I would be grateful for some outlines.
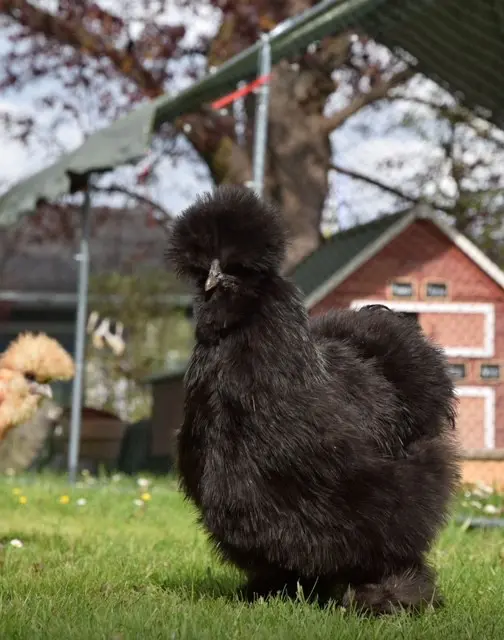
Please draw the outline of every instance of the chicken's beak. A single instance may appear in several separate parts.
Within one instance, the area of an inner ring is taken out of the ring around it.
[[[48,399],[52,399],[53,395],[51,386],[48,384],[43,384],[35,382],[30,382],[29,386],[31,394],[39,395]]]
[[[216,259],[212,261],[211,265],[207,279],[205,283],[205,291],[207,292],[213,289],[218,285],[222,278],[222,273],[220,265],[219,260]]]

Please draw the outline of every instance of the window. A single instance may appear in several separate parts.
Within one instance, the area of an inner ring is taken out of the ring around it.
[[[453,380],[460,380],[466,378],[466,365],[462,363],[450,363],[448,366],[448,370]]]
[[[411,298],[413,295],[413,283],[404,281],[394,281],[391,285],[391,293],[393,297],[398,298]]]
[[[427,298],[448,298],[448,286],[446,282],[427,282],[426,289],[425,293]]]
[[[500,380],[500,364],[493,364],[487,363],[489,364],[482,364],[480,367],[480,375],[481,379],[488,380]]]

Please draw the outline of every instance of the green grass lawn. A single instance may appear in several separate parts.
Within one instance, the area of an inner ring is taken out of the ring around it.
[[[241,575],[214,560],[202,532],[195,526],[194,513],[178,493],[173,481],[156,481],[149,489],[151,499],[138,506],[141,490],[132,479],[91,483],[88,479],[70,490],[63,479],[26,477],[0,479],[0,632],[1,640],[28,639],[88,640],[101,639],[220,639],[235,638],[268,640],[389,638],[422,639],[474,638],[485,640],[504,638],[504,531],[470,531],[452,523],[444,533],[433,557],[447,601],[445,609],[415,618],[402,615],[375,620],[366,620],[337,608],[323,610],[301,602],[276,601],[248,605],[235,600],[232,592],[241,581]],[[480,508],[466,503],[466,509]]]

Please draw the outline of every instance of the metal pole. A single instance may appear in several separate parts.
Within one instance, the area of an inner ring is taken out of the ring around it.
[[[79,262],[78,297],[75,343],[75,374],[72,391],[70,438],[68,457],[68,463],[69,481],[74,484],[77,478],[79,455],[81,424],[82,417],[84,366],[86,333],[86,325],[88,294],[89,268],[89,254],[90,218],[91,200],[91,177],[84,193],[84,199],[81,210],[82,225],[81,234],[80,251],[76,258]]]
[[[238,145],[244,148],[246,140],[245,138],[246,130],[246,124],[247,116],[245,108],[245,100],[243,96],[233,102],[233,111],[235,123],[235,132]],[[246,86],[246,81],[240,81],[237,85],[237,89],[241,89]]]
[[[325,13],[335,5],[341,4],[341,0],[321,0],[320,2],[303,12],[293,16],[276,25],[268,34],[275,39],[281,34],[284,34],[288,31],[292,31],[297,26],[306,21],[316,18],[316,17]]]
[[[266,81],[261,87],[257,102],[256,110],[255,131],[254,147],[253,168],[253,177],[254,187],[258,195],[262,196],[264,189],[264,182],[266,151],[267,147],[268,123],[269,99],[269,81]],[[259,76],[267,75],[271,73],[271,47],[269,34],[262,34],[261,39],[262,43],[259,60]]]

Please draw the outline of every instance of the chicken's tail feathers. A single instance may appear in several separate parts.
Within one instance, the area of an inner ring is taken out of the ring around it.
[[[362,306],[359,310],[359,312],[378,312],[383,311],[393,313],[395,312],[389,307],[383,304],[374,303],[376,304],[371,304]]]
[[[196,201],[179,215],[174,222],[166,255],[167,260],[172,264],[180,275],[193,278],[200,271],[207,273],[211,262],[216,259],[224,266],[238,265],[243,268],[261,271],[275,271],[279,269],[284,258],[286,247],[286,232],[281,214],[273,205],[260,198],[248,188],[226,185],[198,197]]]
[[[395,310],[383,304],[379,303],[372,303],[374,304],[365,305],[359,308],[359,313],[369,313],[373,314],[382,313],[388,313],[393,314],[398,317],[409,320],[412,315],[408,313]],[[418,330],[420,327],[418,324]]]

